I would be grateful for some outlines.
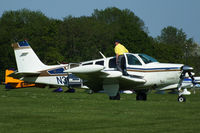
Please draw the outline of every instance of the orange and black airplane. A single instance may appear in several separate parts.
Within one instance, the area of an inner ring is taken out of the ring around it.
[[[13,69],[6,69],[5,74],[5,82],[4,82],[6,90],[7,89],[11,89],[20,88],[29,87],[33,87],[37,85],[35,84],[33,84],[27,83],[22,80],[16,79],[10,76],[9,75],[15,72],[14,71]]]

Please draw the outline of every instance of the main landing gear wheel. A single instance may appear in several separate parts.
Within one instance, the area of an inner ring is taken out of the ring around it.
[[[145,93],[137,93],[136,98],[136,100],[141,100],[146,101],[147,99],[147,94]]]
[[[178,97],[178,101],[181,102],[186,102],[186,98],[183,96],[181,95]]]
[[[120,93],[118,92],[116,96],[110,96],[109,99],[112,100],[120,100]]]

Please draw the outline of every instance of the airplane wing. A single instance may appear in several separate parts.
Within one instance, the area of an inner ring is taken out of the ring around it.
[[[65,70],[64,72],[72,73],[76,74],[77,73],[83,73],[81,74],[92,73],[99,72],[99,71],[104,69],[104,66],[98,65],[87,65],[83,66],[79,66],[69,69]]]
[[[72,73],[75,74],[82,79],[87,81],[85,84],[92,89],[102,89],[103,84],[115,84],[117,81],[118,85],[119,83],[121,88],[121,86],[124,87],[119,89],[130,89],[130,87],[132,87],[131,89],[133,89],[135,85],[143,84],[147,81],[145,80],[137,77],[123,76],[121,72],[119,71],[113,71],[104,69],[105,67],[101,65],[86,65],[84,66],[80,66],[70,69],[65,70],[64,72]]]
[[[176,84],[169,85],[158,90],[169,90],[176,89],[178,85],[178,83]]]
[[[146,81],[146,80],[139,78],[128,76],[121,76],[122,79],[133,82],[140,83],[145,83]]]

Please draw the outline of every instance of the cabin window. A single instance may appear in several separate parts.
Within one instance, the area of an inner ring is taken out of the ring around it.
[[[127,55],[128,64],[131,65],[142,65],[140,61],[133,55],[129,54],[125,54]]]
[[[139,56],[144,62],[146,64],[154,62],[159,62],[157,60],[152,57],[145,54],[139,54]]]
[[[109,60],[109,68],[116,68],[116,58],[113,58]]]
[[[88,63],[82,64],[83,66],[86,65],[92,65],[93,63],[94,62],[90,62]]]
[[[98,61],[94,64],[99,65],[105,66],[104,65],[104,61]]]

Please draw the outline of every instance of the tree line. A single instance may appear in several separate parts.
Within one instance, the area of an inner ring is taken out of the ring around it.
[[[156,58],[159,62],[166,62],[183,63],[194,67],[197,74],[200,74],[200,70],[198,61],[200,57],[198,50],[199,47],[192,38],[188,38],[185,32],[181,29],[171,26],[166,27],[161,30],[161,33],[158,37],[154,38],[148,35],[148,28],[141,19],[128,9],[121,10],[115,7],[111,7],[103,10],[99,10],[95,9],[91,16],[83,16],[79,17],[67,16],[62,20],[50,18],[46,16],[40,11],[32,11],[27,9],[23,9],[15,11],[5,11],[0,18],[0,77],[1,83],[4,79],[4,75],[5,69],[12,68],[17,69],[13,50],[11,46],[11,43],[24,40],[26,39],[44,64],[57,64],[57,62],[66,63],[83,61],[100,58],[99,50],[106,56],[114,56],[114,40],[119,39],[122,44],[126,46],[129,51],[133,53],[145,53]]]

